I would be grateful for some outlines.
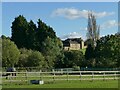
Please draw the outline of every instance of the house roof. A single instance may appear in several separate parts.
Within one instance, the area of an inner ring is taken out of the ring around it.
[[[69,38],[63,41],[61,42],[63,42],[63,46],[70,46],[70,44],[81,44],[82,41],[84,41],[80,38]]]
[[[80,44],[76,41],[69,41],[70,44]]]
[[[65,40],[64,42],[63,40],[63,45],[65,46],[69,46],[71,44],[81,44],[76,41],[69,40]]]

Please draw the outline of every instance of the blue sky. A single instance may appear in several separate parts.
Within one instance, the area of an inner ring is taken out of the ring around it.
[[[87,23],[87,13],[88,11],[92,11],[95,15],[97,19],[97,24],[100,25],[101,29],[100,30],[100,35],[103,36],[109,34],[115,34],[118,30],[118,9],[117,2],[78,2],[72,3],[74,2],[63,2],[59,3],[49,2],[50,3],[44,2],[38,2],[34,3],[26,2],[28,3],[22,2],[3,2],[2,5],[2,34],[3,34],[7,36],[11,36],[11,26],[14,19],[16,17],[19,15],[23,15],[29,21],[30,19],[34,21],[36,23],[39,18],[54,29],[58,37],[59,37],[62,39],[76,37],[81,37],[84,39],[86,38],[86,34],[87,30],[86,31]]]

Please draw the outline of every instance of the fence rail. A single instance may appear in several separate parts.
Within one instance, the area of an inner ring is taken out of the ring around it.
[[[73,71],[77,70],[84,71],[120,71],[120,68],[92,68],[88,67],[90,68],[82,67],[80,69],[70,68],[60,68],[54,69],[53,67],[54,70],[59,71],[61,70],[66,71],[68,70]],[[37,67],[15,67],[17,71],[26,71],[24,70],[33,71],[37,71],[41,70],[46,71],[51,71],[52,69],[41,68]],[[2,67],[2,71],[7,71],[5,70],[9,67]]]
[[[57,71],[45,72],[39,71],[41,72],[29,72],[25,71],[27,72],[0,72],[1,73],[81,73],[79,72],[84,73],[116,73],[114,72],[119,73],[120,73],[120,71]]]
[[[55,81],[68,80],[66,81],[75,80],[81,80],[79,81],[86,80],[93,80],[91,81],[96,80],[113,80],[111,79],[115,80],[119,79],[120,73],[119,71],[60,71],[44,72],[41,71],[37,72],[29,72],[25,71],[27,72],[0,72],[1,75],[2,73],[3,77],[1,77],[2,79],[3,85],[6,82],[12,82],[10,83],[17,82],[24,82],[28,83],[31,80],[36,80],[51,81]],[[16,76],[13,75],[12,77],[12,74],[16,74]],[[6,76],[7,74],[11,74],[7,76]]]

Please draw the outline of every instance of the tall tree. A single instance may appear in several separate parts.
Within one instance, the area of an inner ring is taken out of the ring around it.
[[[27,41],[27,48],[30,49],[35,49],[36,45],[36,38],[37,28],[35,23],[34,25],[34,23],[31,19],[30,22],[28,24],[27,39],[26,43]]]
[[[50,67],[52,68],[54,66],[56,59],[57,61],[59,56],[61,58],[62,55],[61,52],[63,48],[63,46],[61,40],[57,37],[55,32],[52,27],[49,26],[45,24],[42,20],[38,19],[38,23],[37,21],[38,27],[36,27],[36,26],[32,20],[29,22],[28,23],[26,19],[24,19],[26,18],[20,15],[19,17],[15,18],[15,19],[12,24],[12,39],[16,44],[19,48],[24,48],[22,47],[29,49],[36,50],[42,53],[44,56],[47,63],[47,64],[46,68],[47,66],[48,68]]]
[[[86,49],[85,55],[85,59],[88,60],[94,57],[94,49],[91,44],[89,44]]]
[[[41,47],[42,47],[41,51],[43,54],[45,58],[47,65],[46,67],[49,68],[53,68],[55,65],[56,60],[61,59],[62,53],[61,55],[62,48],[62,44],[61,40],[60,42],[58,38],[54,39],[53,39],[49,37],[48,36],[44,42],[43,42]]]
[[[52,38],[52,39],[56,38],[56,35],[53,29],[49,26],[48,26],[43,22],[41,21],[43,20],[38,19],[38,23],[37,21],[38,25],[36,36],[36,49],[40,51],[42,50],[42,46],[41,48],[43,42],[48,38],[46,37]]]
[[[87,61],[87,63],[88,65],[86,66],[95,66],[94,52],[94,50],[96,45],[96,41],[99,39],[100,25],[99,27],[96,23],[96,19],[94,15],[93,16],[92,12],[88,12],[88,25],[87,30],[88,30],[87,34],[87,38],[86,43],[88,47],[87,48],[85,53],[85,57]]]
[[[38,20],[38,25],[36,37],[37,37],[36,39],[37,43],[36,41],[37,49],[38,50],[44,55],[47,65],[46,63],[46,67],[51,68],[53,68],[55,64],[56,60],[58,60],[58,58],[59,56],[59,59],[63,57],[60,57],[63,55],[61,54],[62,52],[63,47],[62,42],[58,37],[57,39],[57,37],[53,29],[54,28],[52,28],[49,26],[48,26],[43,22],[39,19]]]
[[[88,24],[87,31],[88,29],[87,35],[87,39],[91,39],[92,40],[91,45],[92,43],[95,47],[96,43],[96,42],[99,38],[100,26],[99,27],[96,23],[96,19],[94,15],[93,16],[92,12],[89,12],[88,15]]]
[[[88,45],[85,52],[85,58],[86,60],[85,65],[89,67],[95,67],[95,63],[96,63],[94,56],[94,47],[90,44],[88,44]]]
[[[12,30],[12,38],[11,36],[12,42],[13,40],[18,47],[19,48],[26,47],[26,49],[28,44],[26,43],[27,39],[27,33],[28,27],[28,23],[25,17],[21,15],[19,15],[19,16],[15,18],[15,19],[12,23],[12,28],[11,26]]]

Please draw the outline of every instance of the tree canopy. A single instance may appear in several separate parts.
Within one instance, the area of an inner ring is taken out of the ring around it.
[[[13,42],[8,39],[4,39],[6,38],[2,39],[2,65],[6,67],[14,67],[15,63],[16,65],[17,63],[18,62],[20,53],[17,47],[14,43],[15,42]]]
[[[80,51],[74,50],[72,51],[65,51],[64,54],[65,55],[64,60],[64,67],[69,68],[77,66],[82,67],[84,65],[82,64],[84,61],[84,56],[82,52]]]
[[[37,21],[38,26],[37,27],[31,19],[30,22],[27,21],[24,16],[20,15],[17,17],[16,17],[12,24],[12,41],[16,42],[14,43],[20,48],[18,49],[23,48],[35,50],[41,52],[44,57],[47,64],[46,65],[45,63],[46,67],[50,68],[54,67],[55,63],[55,62],[58,58],[59,57],[60,57],[62,49],[63,49],[62,41],[57,37],[55,32],[54,32],[53,28],[45,24],[42,20],[38,19],[38,23]],[[25,56],[21,56],[21,58],[23,57]]]
[[[99,40],[97,41],[97,45],[95,49],[95,54],[97,62],[98,63],[104,67],[104,66],[107,67],[115,67],[120,65],[118,62],[120,61],[120,35],[116,35],[118,34],[114,35],[110,35],[103,37]]]
[[[36,67],[43,68],[45,64],[45,60],[43,55],[41,55],[43,54],[38,51],[30,50],[23,48],[21,48],[20,51],[20,55],[19,60],[16,66],[23,67]]]
[[[75,68],[88,66],[89,67],[120,67],[120,34],[110,35],[104,36],[99,39],[99,28],[96,23],[96,19],[94,15],[90,14],[89,16],[88,14],[88,39],[84,42],[87,46],[86,50],[85,55],[80,51],[73,50],[69,51],[64,51],[63,48],[63,44],[61,40],[56,35],[56,33],[53,28],[49,26],[41,20],[39,18],[36,25],[31,19],[28,23],[26,18],[22,15],[17,16],[15,19],[12,23],[11,30],[12,28],[12,37],[10,38],[3,35],[1,36],[0,41],[3,53],[1,53],[0,54],[2,54],[3,66],[8,67],[16,66],[23,67],[37,67],[50,69],[55,68]],[[82,39],[78,39],[76,38],[72,40],[76,40],[76,41],[81,43]]]
[[[12,23],[12,27],[11,25],[12,31],[12,35],[11,40],[15,42],[15,44],[19,47],[17,48],[21,48],[26,47],[26,49],[28,44],[27,43],[28,27],[28,23],[24,16],[20,15],[19,16],[15,18],[15,19]]]

